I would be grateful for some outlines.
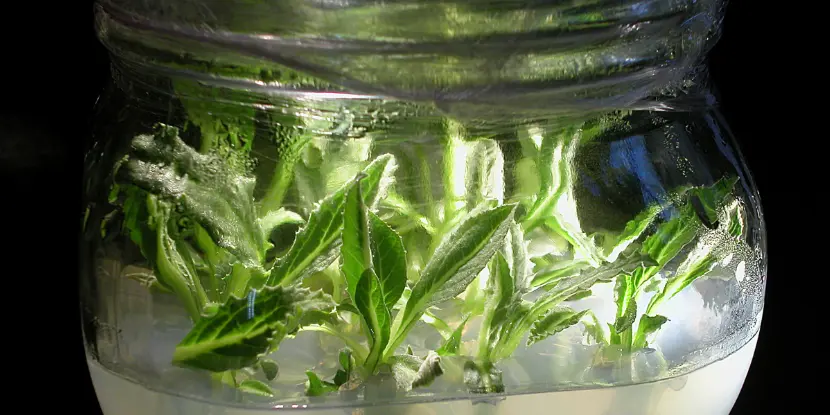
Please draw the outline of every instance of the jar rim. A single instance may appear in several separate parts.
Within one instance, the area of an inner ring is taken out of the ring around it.
[[[99,0],[96,11],[99,36],[114,56],[150,67],[162,67],[172,75],[194,78],[232,88],[250,89],[272,94],[326,97],[372,99],[378,98],[493,107],[511,107],[521,111],[576,112],[597,109],[635,109],[643,107],[675,108],[676,103],[667,104],[665,96],[689,95],[689,86],[705,84],[705,70],[700,70],[699,60],[718,36],[722,0],[686,1],[655,0],[626,2],[629,13],[603,28],[574,29],[554,34],[528,30],[520,36],[473,37],[459,43],[457,36],[449,41],[391,42],[387,39],[357,40],[323,35],[262,33],[228,30],[206,18],[201,26],[176,17],[154,16],[151,11],[139,10],[131,0]],[[295,0],[296,5],[341,11],[350,5],[335,7],[321,0]],[[662,6],[675,11],[658,19],[647,13],[650,7]],[[456,4],[450,0],[436,0],[433,4]],[[612,3],[596,0],[595,7]],[[239,14],[249,13],[251,9],[242,8]]]

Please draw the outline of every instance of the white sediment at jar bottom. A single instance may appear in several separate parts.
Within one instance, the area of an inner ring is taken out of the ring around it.
[[[308,415],[362,414],[451,415],[533,415],[537,414],[578,415],[727,415],[733,406],[742,386],[753,356],[758,338],[757,334],[748,343],[727,357],[682,376],[655,382],[626,386],[515,395],[511,395],[486,402],[476,402],[466,399],[368,407],[361,410],[354,407],[342,408],[316,408],[311,404],[281,404],[269,409],[247,409],[216,404],[156,391],[117,375],[93,361],[89,361],[90,372],[103,413],[109,415],[262,415],[298,411]]]

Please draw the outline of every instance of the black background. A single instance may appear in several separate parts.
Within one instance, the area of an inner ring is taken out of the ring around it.
[[[84,414],[100,414],[85,366],[77,306],[77,233],[80,220],[81,162],[93,105],[108,76],[107,55],[94,36],[91,1],[65,1],[53,3],[30,2],[17,5],[17,11],[5,11],[0,68],[4,72],[0,101],[0,162],[2,225],[11,248],[2,248],[3,313],[14,316],[3,335],[4,347],[12,347],[13,353],[4,352],[4,364],[15,369],[7,373],[12,383],[19,379],[20,390],[33,404]],[[769,30],[771,21],[783,21],[777,10],[761,6],[761,2],[734,0],[728,6],[722,39],[710,55],[711,73],[720,93],[723,112],[740,143],[759,187],[766,216],[769,239],[769,275],[765,313],[758,347],[747,380],[732,414],[772,414],[772,388],[782,388],[784,363],[772,350],[784,343],[780,323],[788,316],[780,279],[793,273],[792,265],[782,261],[795,252],[782,234],[787,217],[787,191],[771,182],[781,171],[799,169],[787,163],[787,149],[778,145],[789,122],[782,108],[788,98],[780,96],[792,80],[778,69],[787,65],[787,48],[776,47],[771,55],[769,41],[783,32]]]

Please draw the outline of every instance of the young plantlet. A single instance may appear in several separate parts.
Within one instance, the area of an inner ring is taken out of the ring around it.
[[[406,286],[406,254],[401,239],[394,230],[370,210],[364,201],[361,188],[356,185],[346,196],[344,214],[343,243],[341,248],[342,268],[348,286],[347,290],[360,316],[369,347],[363,358],[359,372],[368,378],[379,374],[381,367],[390,369],[398,388],[404,390],[426,385],[442,373],[439,354],[432,352],[423,359],[410,354],[396,355],[396,350],[429,307],[458,295],[485,266],[502,244],[514,211],[513,205],[477,210],[462,220],[457,228],[446,237],[438,247],[402,307],[392,319],[395,304],[399,302]],[[361,177],[357,180],[361,182],[366,179]]]

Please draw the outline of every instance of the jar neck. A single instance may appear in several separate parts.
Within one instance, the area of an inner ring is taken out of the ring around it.
[[[527,115],[535,111],[566,116],[594,110],[673,108],[697,96],[705,78],[697,64],[718,35],[723,0],[545,1],[362,1],[299,0],[252,3],[246,0],[226,0],[213,2],[100,0],[96,11],[101,41],[119,58],[145,65],[206,76],[214,81],[245,88],[266,88],[278,91],[340,92],[430,102],[450,113]]]

